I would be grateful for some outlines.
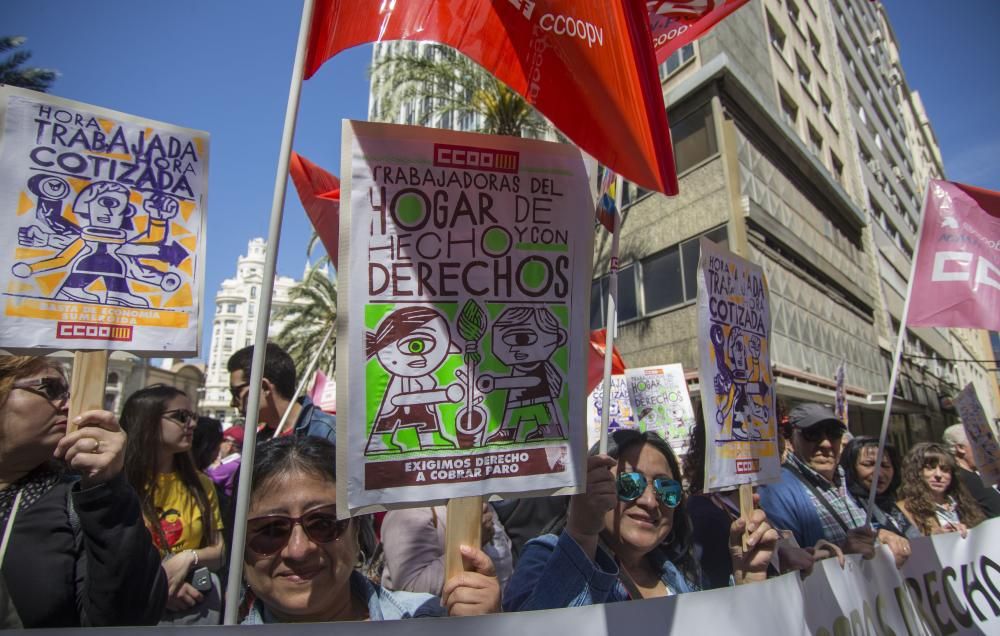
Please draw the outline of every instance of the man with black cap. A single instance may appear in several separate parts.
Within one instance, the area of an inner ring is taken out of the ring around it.
[[[864,525],[865,513],[847,492],[843,471],[838,464],[841,452],[842,437],[846,428],[830,409],[819,404],[807,403],[794,408],[789,415],[792,448],[783,465],[779,482],[759,487],[760,503],[773,526],[790,530],[800,546],[812,546],[822,539],[836,544],[846,553],[859,553],[870,559],[874,554],[875,532]]]

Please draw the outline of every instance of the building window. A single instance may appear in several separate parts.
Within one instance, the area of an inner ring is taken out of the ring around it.
[[[822,89],[819,90],[821,109],[824,115],[829,118],[831,117],[832,109],[832,103],[830,99]]]
[[[226,339],[225,337],[223,344],[223,348],[228,351],[232,348],[233,344],[233,338],[231,337],[227,337]]]
[[[805,88],[808,93],[810,90],[811,70],[805,62],[796,54],[796,65],[798,78],[800,82]]]
[[[798,27],[799,17],[799,9],[796,3],[792,0],[786,0],[786,4],[789,17],[794,26]]]
[[[786,36],[784,32],[777,23],[769,11],[767,13],[767,23],[770,42],[783,56],[786,39]]]
[[[107,385],[114,385],[118,384],[119,380],[119,376],[116,372],[108,373],[107,380]]]
[[[717,144],[712,117],[712,110],[711,103],[706,103],[693,112],[670,126],[674,149],[677,173],[683,172],[717,153]]]
[[[672,74],[694,57],[694,48],[693,44],[688,44],[673,53],[660,65],[659,70],[660,79],[663,80]]]
[[[807,123],[807,127],[810,147],[815,154],[822,157],[823,139],[819,132],[813,127],[811,123]]]
[[[619,271],[619,322],[623,322],[681,305],[695,300],[697,296],[697,267],[700,254],[699,236],[660,251],[640,261],[639,265],[632,264]],[[607,275],[592,282],[591,299],[591,329],[604,327],[606,320]],[[703,235],[724,247],[728,246],[726,226],[722,226]]]
[[[225,313],[236,313],[236,305],[232,303],[228,303],[230,304],[227,304],[227,312]]]
[[[808,30],[808,40],[810,49],[816,61],[822,63],[821,56],[821,45],[817,37],[810,27]]]
[[[257,295],[257,288],[253,285],[250,289],[250,298],[252,299],[256,299]]]
[[[838,182],[843,183],[843,173],[844,165],[835,154],[831,151],[830,155],[831,157],[831,162],[834,175]]]
[[[792,99],[787,94],[783,89],[779,89],[779,95],[782,117],[788,125],[795,129],[797,120],[798,107]]]

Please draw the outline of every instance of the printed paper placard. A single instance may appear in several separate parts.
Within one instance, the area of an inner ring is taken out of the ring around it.
[[[338,321],[339,359],[348,361],[338,369],[339,508],[342,514],[484,494],[571,493],[583,485],[583,466],[572,458],[584,456],[584,402],[593,229],[593,165],[573,146],[529,140],[363,122],[344,122],[342,174],[349,210],[341,214],[339,292],[347,317]]]
[[[630,402],[639,429],[643,431],[655,431],[668,442],[679,458],[687,454],[691,430],[694,425],[694,413],[681,363],[640,368],[630,368],[625,371]]]
[[[975,459],[977,469],[986,485],[991,486],[1000,483],[1000,446],[986,416],[985,412],[977,395],[973,384],[969,383],[957,396],[955,403]]]
[[[611,379],[611,387],[609,411],[609,422],[608,426],[609,434],[620,428],[636,428],[637,426],[628,392],[627,380],[624,374],[612,374]],[[600,441],[602,421],[603,389],[603,380],[597,386],[589,396],[587,402],[587,425],[588,447],[592,447]]]
[[[0,108],[3,112],[3,136],[0,142],[0,209],[6,230],[0,240],[0,289],[3,295],[0,347],[15,350],[121,350],[150,355],[197,355],[199,351],[209,148],[208,134],[27,90],[4,87],[0,89]]]
[[[699,374],[706,433],[705,483],[707,490],[723,490],[745,483],[765,483],[777,480],[780,475],[780,455],[778,451],[773,379],[770,362],[771,324],[767,284],[762,269],[702,237],[698,277],[698,315],[701,356]]]

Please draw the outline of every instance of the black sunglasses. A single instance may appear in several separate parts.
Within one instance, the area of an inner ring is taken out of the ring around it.
[[[250,386],[250,382],[246,382],[235,386],[230,386],[229,389],[233,402],[239,401],[241,397],[243,390]]]
[[[282,515],[270,515],[248,519],[246,547],[254,555],[264,557],[278,553],[287,545],[293,529],[296,524],[300,525],[308,538],[316,544],[327,544],[336,540],[346,531],[351,519],[339,520],[336,515],[336,503],[314,509],[299,517],[290,517]]]
[[[840,425],[829,424],[825,425],[814,425],[810,427],[798,430],[804,440],[810,443],[818,443],[824,438],[834,442],[841,439],[846,429]]]
[[[640,472],[624,472],[618,474],[617,483],[617,495],[620,500],[629,502],[637,500],[645,491],[648,483],[646,477]],[[653,483],[653,488],[658,501],[670,508],[675,508],[680,502],[682,494],[681,484],[675,480],[667,478],[654,478]]]
[[[46,377],[29,380],[23,380],[14,382],[11,388],[25,390],[40,396],[52,402],[62,402],[69,398],[70,392],[68,383],[64,377]]]
[[[170,419],[185,426],[189,425],[197,420],[197,414],[191,411],[184,409],[174,409],[163,412],[163,417]]]

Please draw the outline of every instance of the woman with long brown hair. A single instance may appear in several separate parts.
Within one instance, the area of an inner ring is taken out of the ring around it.
[[[969,529],[984,521],[984,514],[956,475],[957,467],[956,459],[941,445],[934,443],[921,443],[914,446],[906,456],[902,466],[902,480],[897,505],[909,521],[924,535],[958,531],[964,536]]]
[[[167,610],[161,622],[176,624],[219,624],[221,601],[218,579],[212,572],[220,568],[224,561],[224,544],[220,511],[213,484],[210,479],[196,468],[191,452],[193,433],[197,419],[188,396],[177,388],[164,385],[155,385],[136,392],[126,401],[122,415],[122,426],[128,434],[124,471],[141,498],[143,516],[154,542],[160,550],[168,580]]]

